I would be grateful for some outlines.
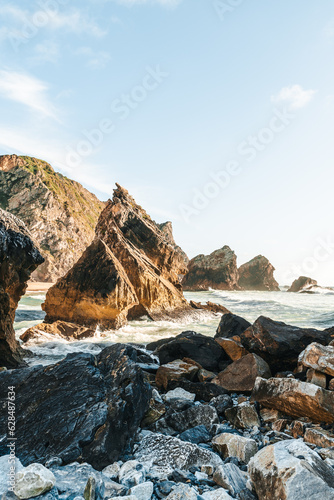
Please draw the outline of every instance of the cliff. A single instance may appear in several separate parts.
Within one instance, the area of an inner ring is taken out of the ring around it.
[[[124,188],[118,185],[112,200],[109,200],[97,223],[94,241],[71,270],[52,287],[48,291],[43,308],[47,314],[46,321],[51,322],[57,320],[72,321],[80,324],[97,325],[104,329],[121,327],[128,319],[134,319],[146,314],[154,320],[169,319],[191,309],[183,296],[178,277],[186,272],[183,255],[145,211],[135,201]]]
[[[22,351],[18,343],[15,338],[15,334],[13,326],[15,314],[19,300],[26,290],[26,284],[31,274],[44,260],[39,251],[32,241],[29,233],[23,222],[11,214],[0,209],[0,367],[4,366],[10,368],[14,368],[18,366],[22,363]]]
[[[95,226],[104,204],[80,184],[54,171],[49,164],[41,160],[24,156],[7,155],[0,157],[0,207],[12,213],[21,219],[27,226],[33,239],[39,246],[45,261],[33,274],[32,278],[38,281],[55,281],[70,269],[93,239]]]

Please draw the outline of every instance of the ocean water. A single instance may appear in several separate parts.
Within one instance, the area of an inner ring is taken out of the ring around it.
[[[261,315],[296,326],[323,329],[334,326],[334,290],[319,290],[313,294],[288,293],[283,289],[279,292],[236,292],[212,290],[207,292],[185,292],[185,297],[189,300],[204,302],[210,301],[222,304],[232,312],[252,322]],[[159,339],[176,335],[187,330],[191,330],[207,335],[213,336],[219,323],[221,315],[210,313],[206,311],[199,311],[192,315],[176,322],[154,322],[145,317],[137,321],[133,321],[121,329],[116,331],[100,332],[98,328],[94,337],[83,341],[74,341],[70,342],[51,335],[43,335],[39,338],[23,345],[34,354],[29,360],[29,364],[49,364],[61,359],[71,352],[86,352],[97,354],[102,348],[115,342],[133,342],[143,344]],[[45,294],[38,292],[30,292],[21,299],[16,315],[14,326],[17,338],[28,328],[43,321],[44,313],[41,309],[41,305],[44,301]]]

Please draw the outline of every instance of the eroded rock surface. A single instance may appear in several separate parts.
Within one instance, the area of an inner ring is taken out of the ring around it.
[[[274,277],[274,273],[275,269],[266,257],[260,255],[239,267],[238,271],[239,273],[239,285],[243,288],[247,290],[270,291],[279,291],[279,286]]]
[[[310,278],[309,277],[301,276],[293,282],[291,286],[287,291],[290,292],[299,292],[309,287],[316,286],[317,286],[317,281]]]

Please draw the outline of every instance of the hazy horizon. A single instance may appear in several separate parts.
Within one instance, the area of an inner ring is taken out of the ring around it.
[[[288,285],[300,275],[310,276],[324,286],[334,285],[334,236],[330,221],[333,178],[333,141],[334,99],[332,62],[334,47],[334,7],[330,0],[322,1],[321,8],[312,2],[284,0],[278,4],[261,1],[146,0],[42,0],[36,1],[3,1],[0,10],[0,36],[1,54],[0,77],[0,154],[19,154],[33,156],[46,160],[58,171],[80,182],[103,200],[111,197],[115,181],[123,185],[157,222],[173,221],[175,240],[191,258],[200,253],[207,254],[227,244],[236,252],[239,266],[261,253],[276,267],[275,276],[280,285]]]

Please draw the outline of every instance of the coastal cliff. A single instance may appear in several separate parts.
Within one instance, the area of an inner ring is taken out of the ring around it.
[[[54,171],[49,164],[41,160],[25,156],[6,155],[0,157],[0,207],[20,218],[27,226],[33,239],[39,246],[45,261],[32,275],[33,279],[40,281],[53,282],[62,276],[73,266],[87,246],[91,243],[94,237],[94,228],[104,204],[80,184]]]

